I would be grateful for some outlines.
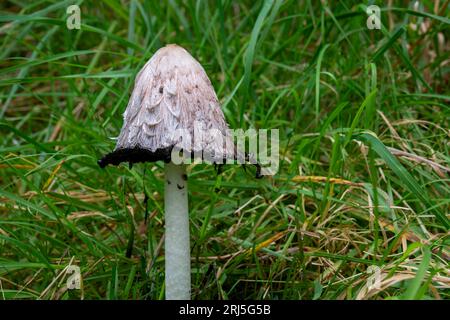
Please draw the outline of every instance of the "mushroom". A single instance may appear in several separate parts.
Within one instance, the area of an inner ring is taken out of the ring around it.
[[[248,156],[237,151],[213,87],[203,67],[183,48],[174,44],[170,44],[157,51],[138,73],[130,100],[123,116],[124,122],[114,151],[104,156],[98,163],[102,169],[109,164],[116,165],[126,161],[131,165],[138,162],[151,162],[164,160],[165,184],[165,278],[166,300],[190,299],[190,251],[187,179],[185,161],[199,158],[221,166],[227,159],[246,161]],[[209,133],[201,135],[205,128]],[[197,139],[199,135],[203,139]],[[259,172],[257,165],[257,177]]]

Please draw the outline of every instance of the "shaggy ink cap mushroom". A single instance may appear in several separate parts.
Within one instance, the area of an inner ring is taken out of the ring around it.
[[[124,115],[124,122],[115,149],[97,162],[103,168],[109,164],[116,165],[125,162],[132,163],[165,160],[164,170],[165,174],[164,195],[165,219],[165,277],[166,299],[190,299],[190,246],[188,200],[186,173],[186,166],[174,160],[181,150],[184,157],[200,157],[215,164],[222,164],[227,159],[246,161],[251,157],[237,150],[221,109],[214,89],[202,66],[184,49],[176,45],[169,45],[158,50],[137,75],[133,91]],[[258,177],[260,173],[260,166],[256,163]]]

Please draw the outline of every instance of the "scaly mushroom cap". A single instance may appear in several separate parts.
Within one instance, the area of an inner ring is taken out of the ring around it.
[[[117,165],[122,162],[130,163],[162,160],[169,161],[172,149],[176,147],[192,154],[204,153],[212,162],[230,158],[236,159],[236,150],[217,97],[213,87],[203,67],[183,48],[174,44],[170,44],[158,50],[139,72],[136,78],[134,88],[127,107],[124,113],[124,121],[115,150],[99,160],[99,164],[102,168],[109,164]],[[199,141],[194,139],[199,128],[203,130],[215,129],[215,135],[209,133]]]

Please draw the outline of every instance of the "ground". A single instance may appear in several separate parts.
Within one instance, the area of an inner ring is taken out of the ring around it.
[[[183,46],[205,67],[218,96],[230,128],[279,129],[280,166],[276,175],[255,179],[255,168],[227,165],[219,175],[213,166],[202,164],[188,166],[192,260],[192,297],[201,299],[447,299],[449,291],[449,122],[449,2],[440,0],[397,5],[397,1],[376,2],[380,7],[380,29],[368,27],[367,2],[295,1],[160,1],[76,1],[80,9],[80,29],[68,29],[66,20],[77,18],[65,11],[74,1],[8,1],[0,3],[0,299],[164,299],[164,257],[163,162],[100,169],[96,160],[114,148],[136,74],[157,49],[171,42]],[[145,193],[147,197],[148,220],[145,224]]]

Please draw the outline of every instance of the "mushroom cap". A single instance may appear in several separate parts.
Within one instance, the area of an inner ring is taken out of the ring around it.
[[[99,164],[102,168],[109,164],[117,165],[122,162],[130,163],[163,160],[170,161],[171,153],[174,147],[192,155],[202,155],[203,160],[206,156],[211,162],[221,163],[226,159],[236,159],[237,152],[214,89],[205,71],[198,61],[183,48],[173,43],[159,49],[144,66],[137,75],[129,103],[123,115],[124,121],[115,149],[100,160]],[[199,139],[199,128],[208,132]]]

